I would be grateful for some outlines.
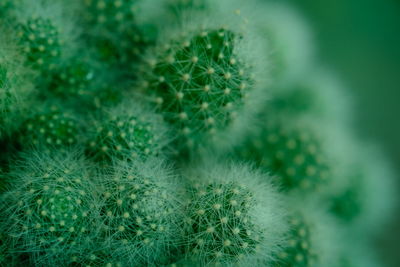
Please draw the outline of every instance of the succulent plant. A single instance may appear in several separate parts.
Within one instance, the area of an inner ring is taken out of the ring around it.
[[[104,239],[102,248],[112,255],[111,260],[119,262],[124,266],[139,266],[151,264],[162,264],[168,257],[171,249],[177,245],[177,239],[179,231],[178,225],[182,218],[179,199],[174,195],[178,187],[173,184],[174,177],[163,162],[151,159],[144,162],[140,161],[116,161],[110,174],[104,176],[100,179],[103,201],[101,208],[101,214],[103,223],[102,232]]]
[[[225,129],[231,124],[238,112],[242,112],[246,95],[253,85],[251,69],[241,56],[237,48],[238,43],[241,38],[240,34],[227,28],[200,28],[181,37],[170,38],[166,46],[164,41],[156,50],[154,57],[148,60],[148,65],[144,72],[142,84],[147,93],[152,96],[152,101],[157,104],[159,110],[167,122],[173,126],[177,137],[177,145],[182,146],[182,150],[198,146],[203,142],[207,143],[214,133]]]
[[[186,208],[185,235],[186,257],[203,266],[212,263],[228,266],[236,266],[235,264],[246,266],[259,260],[268,260],[276,250],[282,237],[281,235],[285,226],[282,209],[279,203],[279,198],[274,189],[268,181],[269,177],[242,164],[233,165],[208,167],[186,175],[192,183],[187,190],[189,200]]]
[[[166,129],[161,118],[141,107],[135,102],[130,103],[125,102],[120,106],[113,109],[110,113],[106,115],[106,120],[104,115],[90,134],[86,150],[88,155],[99,161],[111,161],[115,159],[131,159],[146,158],[152,156],[157,156],[161,154],[167,142]]]
[[[331,175],[330,170],[331,166],[330,157],[326,150],[324,141],[320,139],[318,132],[310,124],[304,123],[305,124],[296,123],[290,126],[289,120],[285,121],[272,121],[266,122],[263,126],[263,130],[250,137],[238,150],[239,155],[243,158],[252,160],[261,167],[274,173],[285,191],[291,190],[314,191],[320,190],[329,180]]]
[[[96,219],[96,201],[92,192],[93,186],[89,179],[90,175],[86,167],[86,162],[74,153],[55,153],[51,155],[35,152],[22,154],[22,160],[13,166],[8,174],[13,181],[12,186],[2,197],[2,208],[1,231],[7,238],[11,238],[13,246],[9,248],[9,253],[17,255],[25,252],[29,257],[29,263],[36,265],[61,264],[67,262],[74,251],[79,250],[79,246],[85,238],[86,233],[93,228],[92,222]]]
[[[66,148],[78,143],[78,135],[80,128],[77,119],[72,115],[67,112],[63,112],[60,108],[54,106],[50,108],[46,107],[41,111],[37,111],[35,112],[25,120],[18,131],[19,143],[23,148],[36,147],[47,148],[51,147],[62,148]]]
[[[61,54],[62,46],[59,34],[59,30],[49,18],[37,17],[32,17],[20,23],[18,28],[18,37],[20,40],[21,48],[26,55],[27,63],[28,65],[42,73],[47,73],[58,64]]]

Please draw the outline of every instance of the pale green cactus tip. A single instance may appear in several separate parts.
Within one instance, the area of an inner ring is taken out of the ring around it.
[[[76,153],[54,153],[50,155],[37,152],[21,154],[21,160],[13,164],[8,175],[12,177],[13,183],[7,192],[2,195],[2,205],[1,232],[11,241],[8,253],[16,257],[25,254],[28,258],[29,263],[38,266],[62,265],[69,261],[70,256],[80,250],[80,246],[85,238],[95,226],[94,222],[97,217],[96,213],[98,201],[93,193],[93,185],[90,181],[86,162]]]
[[[306,192],[315,191],[320,191],[325,185],[329,184],[331,175],[331,157],[326,146],[325,141],[314,127],[312,123],[295,123],[290,126],[290,120],[277,121],[273,120],[263,124],[262,130],[249,137],[245,143],[237,149],[237,153],[240,158],[254,161],[258,165],[275,174],[284,191],[302,191]]]
[[[128,102],[123,103],[110,111],[107,115],[102,115],[90,132],[86,147],[87,155],[98,161],[106,161],[110,162],[116,159],[143,159],[155,156],[162,156],[166,151],[166,147],[168,143],[168,130],[163,121],[162,117],[154,113],[150,110],[136,102]]]
[[[173,126],[177,140],[176,144],[180,151],[190,150],[200,145],[204,142],[208,144],[217,131],[225,130],[233,123],[240,112],[244,112],[243,107],[248,93],[252,89],[254,82],[250,65],[240,55],[236,48],[241,37],[239,33],[226,28],[205,28],[193,31],[183,37],[173,38],[165,44],[164,42],[158,46],[144,70],[143,77],[141,84],[156,105],[167,122]]]
[[[268,181],[270,177],[241,164],[224,165],[208,167],[204,169],[199,168],[184,175],[191,183],[187,190],[188,200],[185,215],[184,239],[186,259],[195,261],[202,266],[210,264],[221,264],[225,266],[247,266],[260,260],[269,260],[279,249],[279,245],[282,241],[282,235],[286,229],[284,214],[280,201],[280,197]]]
[[[101,247],[112,255],[110,261],[119,262],[124,266],[146,266],[154,264],[158,266],[168,259],[171,252],[178,244],[179,230],[179,225],[182,219],[181,201],[176,197],[176,193],[179,188],[174,181],[174,176],[168,166],[160,160],[149,159],[145,161],[115,161],[110,173],[103,174],[99,179],[103,202],[100,211],[103,223],[102,234],[104,239]]]

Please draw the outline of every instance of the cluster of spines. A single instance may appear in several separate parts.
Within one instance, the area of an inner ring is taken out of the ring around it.
[[[123,159],[124,158],[144,158],[153,155],[159,154],[158,147],[159,146],[154,133],[154,128],[155,126],[135,116],[118,116],[107,121],[99,127],[89,142],[87,150],[89,155],[93,156],[97,160],[111,160],[115,158]]]
[[[51,156],[31,153],[26,155],[25,161],[10,171],[9,175],[13,177],[13,186],[2,196],[2,208],[4,217],[1,221],[2,233],[12,240],[13,247],[9,249],[9,253],[17,255],[24,253],[29,256],[29,261],[33,264],[48,264],[65,263],[75,248],[79,246],[93,226],[91,224],[96,208],[88,173],[85,169],[85,164],[80,158],[65,154],[56,154]]]
[[[113,64],[122,64],[126,66],[134,68],[136,63],[140,58],[140,54],[144,52],[145,48],[151,44],[153,38],[148,32],[144,33],[144,30],[149,30],[143,25],[139,25],[136,18],[139,1],[123,0],[90,0],[84,2],[84,16],[92,33],[88,41],[93,44],[96,49],[97,54],[101,60]]]
[[[60,33],[58,28],[56,27],[51,19],[42,17],[32,17],[23,22],[20,23],[18,29],[18,38],[19,38],[22,51],[26,54],[27,64],[33,68],[43,73],[47,73],[55,67],[60,59],[62,47],[62,42],[60,39]]]
[[[236,183],[211,183],[207,184],[196,184],[189,192],[191,198],[187,208],[186,229],[187,227],[186,240],[188,253],[197,259],[205,263],[216,262],[222,263],[226,262],[230,263],[235,262],[248,255],[256,252],[263,236],[259,232],[263,230],[257,228],[248,212],[255,201],[250,191]]]
[[[227,127],[237,114],[242,106],[247,91],[252,85],[252,81],[249,66],[238,57],[235,48],[240,37],[238,33],[225,28],[215,29],[207,28],[189,33],[183,38],[172,39],[167,45],[163,44],[156,53],[155,58],[148,60],[148,66],[144,74],[143,86],[148,93],[153,96],[153,100],[158,106],[166,121],[173,125],[180,142],[189,147],[197,146],[202,140],[206,140],[207,136]]]
[[[51,78],[48,85],[49,90],[59,97],[78,96],[83,97],[81,96],[89,94],[91,85],[90,84],[93,79],[94,74],[92,69],[90,65],[86,62],[81,60],[71,60],[65,65],[60,68],[56,68],[52,73]]]
[[[290,227],[291,229],[289,233],[287,244],[284,251],[280,252],[277,256],[276,262],[273,265],[275,266],[286,267],[294,266],[299,267],[303,267],[314,266],[318,259],[318,255],[313,247],[316,244],[313,244],[312,235],[315,234],[312,227],[306,219],[299,213],[292,216],[289,220]]]
[[[280,182],[285,190],[319,191],[322,186],[328,182],[330,174],[330,165],[329,159],[322,142],[314,131],[306,126],[288,127],[279,122],[266,122],[263,130],[254,137],[250,139],[238,150],[242,157],[255,160],[259,166],[271,171],[278,176]]]
[[[149,165],[145,163],[141,165],[120,161],[114,173],[103,177],[101,187],[103,202],[100,210],[103,226],[100,235],[104,237],[104,247],[111,251],[112,256],[116,261],[135,266],[142,264],[161,264],[171,248],[176,244],[174,240],[178,231],[178,222],[180,218],[180,207],[177,198],[173,196],[174,192],[169,181],[165,181],[163,176],[168,175],[165,169],[160,169],[160,165]],[[153,168],[152,174],[144,172],[139,168]]]
[[[37,112],[28,117],[22,124],[18,132],[18,142],[23,148],[38,147],[53,147],[64,148],[69,147],[78,143],[79,127],[77,120],[73,116],[66,112],[62,112],[59,108],[51,107],[50,109]]]

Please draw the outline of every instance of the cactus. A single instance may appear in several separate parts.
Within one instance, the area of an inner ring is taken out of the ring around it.
[[[233,165],[208,167],[186,175],[192,182],[187,191],[189,200],[186,209],[185,232],[186,256],[202,265],[213,263],[228,266],[236,266],[235,264],[246,266],[250,265],[258,260],[268,260],[276,250],[281,238],[282,231],[285,227],[285,222],[279,200],[279,196],[275,193],[275,189],[268,183],[268,176],[253,170],[243,164]]]
[[[78,121],[72,115],[67,112],[63,112],[60,108],[53,106],[51,107],[46,107],[41,111],[33,112],[22,124],[17,134],[18,134],[19,143],[23,148],[36,147],[40,147],[44,148],[49,147],[65,148],[77,144],[80,140],[78,139],[80,128]]]
[[[71,60],[62,67],[57,69],[53,72],[48,86],[50,91],[56,95],[62,97],[75,96],[79,96],[88,95],[90,91],[90,84],[93,79],[94,74],[91,66],[87,63],[81,60]]]
[[[147,46],[151,44],[154,37],[149,33],[153,30],[144,25],[140,25],[137,21],[138,10],[140,1],[136,0],[92,0],[84,2],[83,13],[86,20],[89,31],[89,44],[95,48],[96,53],[102,61],[112,64],[122,64],[132,68],[136,66],[141,54]]]
[[[139,161],[116,161],[112,169],[112,173],[104,175],[100,180],[104,202],[101,208],[101,214],[103,221],[104,249],[110,253],[114,262],[121,262],[122,266],[141,266],[151,264],[162,263],[176,243],[176,238],[179,231],[178,224],[181,219],[180,203],[174,195],[177,187],[173,183],[174,178],[163,162],[150,159],[145,162]]]
[[[62,46],[59,36],[59,30],[49,18],[39,17],[31,17],[19,24],[18,35],[22,49],[26,55],[28,65],[42,73],[46,73],[55,67],[55,65],[59,62],[61,54]]]
[[[315,129],[310,123],[290,125],[289,120],[284,121],[272,121],[266,122],[263,126],[263,130],[250,137],[238,150],[238,154],[243,158],[253,160],[261,167],[271,171],[276,175],[284,190],[318,191],[330,180],[330,157],[326,150],[325,144]]]
[[[326,70],[313,70],[308,72],[311,74],[296,80],[275,86],[274,96],[268,104],[266,108],[273,112],[279,112],[281,116],[285,116],[293,118],[306,117],[312,118],[316,120],[328,120],[332,123],[345,124],[351,122],[351,104],[347,93],[344,86],[333,72]],[[335,105],[330,105],[331,101],[335,101]]]
[[[252,88],[253,82],[251,75],[251,69],[242,57],[236,48],[241,37],[238,33],[227,28],[205,28],[193,31],[181,38],[171,38],[165,46],[165,39],[157,48],[153,58],[148,60],[148,65],[144,72],[142,84],[157,105],[165,120],[173,126],[177,140],[177,145],[182,146],[181,150],[198,146],[204,141],[209,141],[211,135],[217,131],[224,130],[231,124],[238,112],[241,112],[247,92]]]
[[[79,250],[79,246],[85,238],[86,233],[93,228],[92,224],[96,216],[96,202],[92,192],[93,186],[89,179],[90,175],[86,167],[86,162],[75,153],[55,153],[51,155],[35,152],[21,155],[22,159],[18,164],[14,164],[8,174],[13,181],[12,186],[2,197],[2,207],[1,232],[12,240],[13,247],[9,247],[9,253],[16,255],[27,252],[31,264],[38,265],[53,266],[67,262],[74,251]]]
[[[166,129],[163,125],[163,121],[155,114],[153,114],[138,106],[138,103],[124,103],[110,112],[106,120],[102,115],[102,120],[98,122],[96,127],[93,127],[93,131],[90,135],[87,146],[87,154],[92,157],[97,161],[130,158],[146,158],[150,156],[156,156],[161,154],[166,144],[167,137],[166,134]],[[129,112],[125,112],[129,109]]]

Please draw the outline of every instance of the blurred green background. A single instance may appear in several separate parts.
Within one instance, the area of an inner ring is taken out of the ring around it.
[[[318,46],[318,57],[325,63],[330,65],[340,76],[354,93],[356,116],[355,129],[360,136],[374,140],[382,145],[397,170],[397,184],[400,189],[400,136],[400,0],[327,0],[323,1],[315,0],[287,0],[298,7],[313,28]],[[388,266],[400,267],[400,211],[396,220],[391,223],[386,230],[386,234],[377,240],[376,244],[381,253],[382,259]]]

